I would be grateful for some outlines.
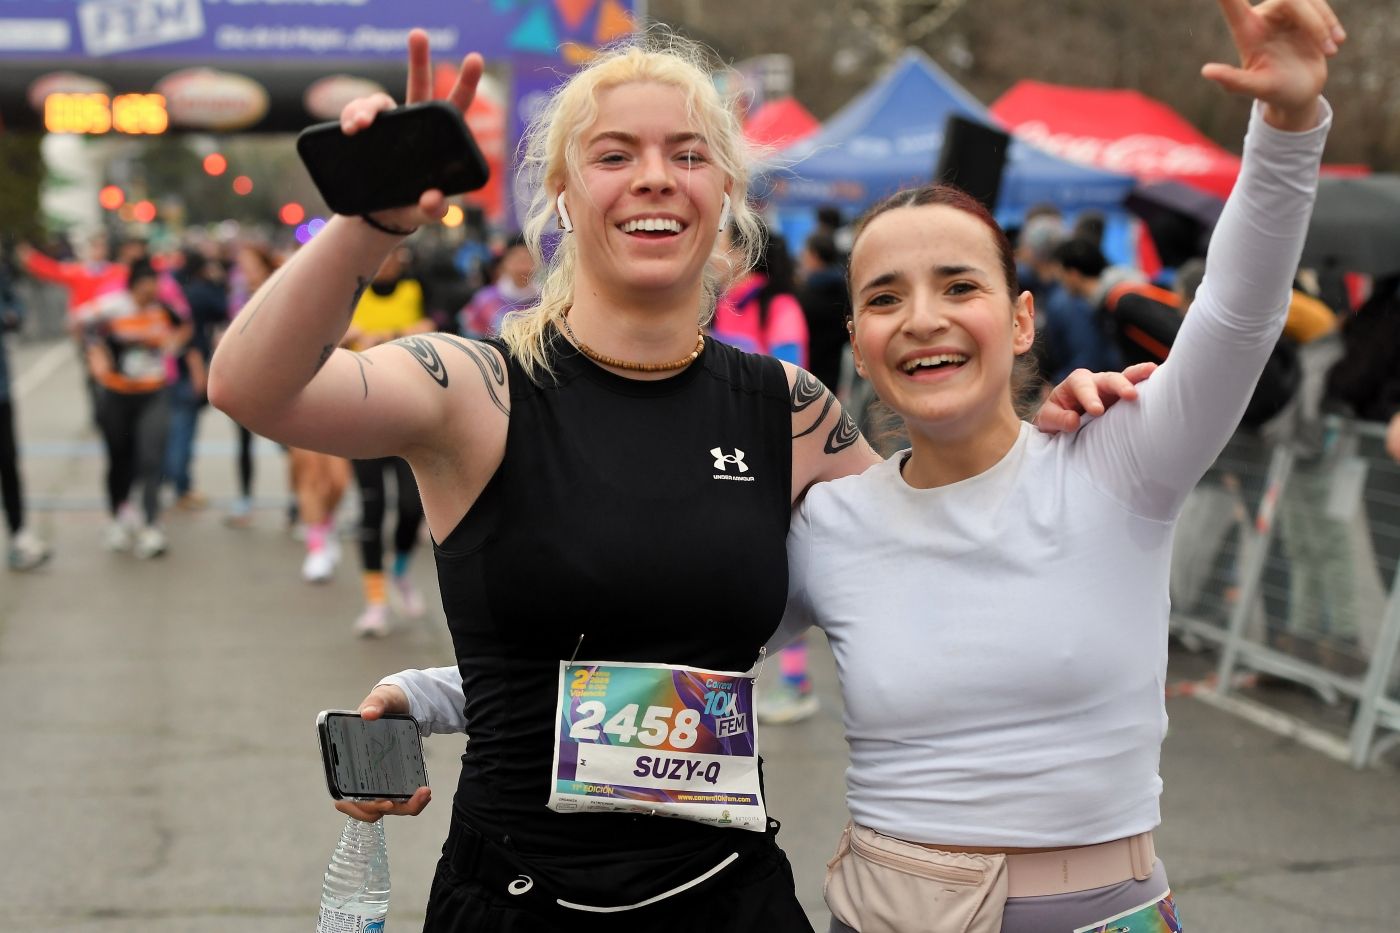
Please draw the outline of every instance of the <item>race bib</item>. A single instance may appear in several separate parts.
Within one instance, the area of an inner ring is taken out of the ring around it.
[[[131,379],[144,379],[163,378],[165,374],[164,358],[160,351],[145,346],[129,346],[122,349],[119,370],[122,375]]]
[[[682,818],[719,826],[766,832],[766,815],[760,789],[753,704],[753,679],[744,674],[663,665],[620,662],[561,662],[553,775],[549,807],[560,812],[621,811]]]

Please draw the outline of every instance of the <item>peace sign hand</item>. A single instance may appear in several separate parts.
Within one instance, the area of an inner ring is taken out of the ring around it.
[[[1263,103],[1265,120],[1279,129],[1301,131],[1317,125],[1318,101],[1327,77],[1327,59],[1336,54],[1347,35],[1326,0],[1268,0],[1254,7],[1246,0],[1218,0],[1240,57],[1239,68],[1213,62],[1202,67],[1202,75],[1231,92],[1252,96]]]
[[[409,68],[405,103],[412,104],[432,99],[432,82],[429,38],[422,29],[412,29],[408,37]],[[439,221],[447,210],[446,198],[441,190],[431,189],[422,193],[416,206],[405,207],[375,213],[374,219],[384,226],[402,229]],[[352,135],[370,126],[379,112],[393,108],[397,105],[388,94],[381,92],[351,101],[342,110],[340,120],[342,132]],[[484,61],[478,53],[470,53],[462,61],[457,79],[446,100],[464,115],[475,97],[477,86],[484,70]]]

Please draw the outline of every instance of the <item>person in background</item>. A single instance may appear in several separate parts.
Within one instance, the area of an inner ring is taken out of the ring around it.
[[[847,345],[845,324],[850,312],[849,297],[840,255],[833,236],[829,232],[819,231],[808,236],[799,261],[802,278],[797,298],[806,320],[809,338],[809,370],[826,386],[840,385],[842,361]]]
[[[1040,372],[1046,380],[1057,380],[1075,368],[1070,361],[1072,354],[1066,343],[1076,335],[1076,328],[1091,315],[1084,302],[1071,296],[1059,281],[1059,266],[1053,260],[1054,250],[1068,238],[1061,213],[1052,205],[1037,205],[1029,210],[1015,241],[1018,281],[1033,297],[1038,312],[1036,321],[1037,339],[1032,350]]]
[[[409,578],[409,567],[423,520],[423,507],[409,463],[398,456],[350,461],[362,501],[359,533],[365,607],[353,624],[356,634],[366,637],[382,637],[389,633],[389,594],[393,593],[399,614],[408,619],[422,618],[427,606]],[[361,296],[341,346],[357,352],[434,329],[432,321],[426,316],[420,283],[404,274],[412,263],[408,248],[399,248],[388,255]],[[397,516],[391,579],[386,583],[384,568],[384,522],[389,474],[394,478]]]
[[[228,318],[228,298],[223,265],[214,259],[208,259],[197,251],[189,251],[185,257],[183,289],[190,308],[190,341],[176,357],[177,369],[176,377],[170,388],[170,426],[164,463],[164,478],[173,485],[178,509],[194,510],[202,508],[207,504],[206,497],[194,488],[191,467],[200,413],[206,404],[207,363],[212,353],[213,329]]]
[[[1101,249],[1106,227],[1106,217],[1098,211],[1084,211],[1077,216],[1069,234],[1069,238],[1083,240]]]
[[[1110,265],[1097,244],[1087,239],[1071,237],[1055,247],[1051,255],[1065,299],[1057,301],[1053,292],[1044,310],[1047,318],[1046,330],[1053,343],[1052,355],[1058,360],[1059,368],[1048,375],[1052,380],[1058,372],[1091,365],[1107,365],[1111,368],[1122,365],[1123,359],[1106,324],[1108,317],[1104,306],[1111,291],[1121,283],[1145,281],[1140,272],[1128,266]]]
[[[202,363],[196,351],[189,349],[191,327],[157,297],[159,286],[157,271],[141,260],[129,268],[126,288],[97,298],[84,309],[78,321],[85,336],[88,368],[100,388],[99,419],[108,456],[106,484],[112,522],[104,532],[104,546],[113,551],[133,550],[137,558],[148,559],[164,554],[168,540],[159,525],[161,472],[169,424],[169,402],[166,389],[168,364],[172,354],[183,348],[191,371],[202,371]],[[141,490],[140,528],[125,506],[133,486]]]
[[[710,329],[715,338],[750,353],[766,354],[804,368],[808,367],[809,329],[804,310],[794,295],[793,267],[784,238],[765,225],[761,230],[760,251],[751,272],[732,284],[720,298]],[[776,725],[799,722],[815,714],[820,706],[809,672],[807,642],[798,638],[780,652],[780,678],[755,698],[755,712],[761,723]],[[732,263],[738,264],[740,258],[733,249],[734,235],[732,229],[726,235]]]
[[[511,311],[531,306],[538,300],[539,290],[535,281],[536,267],[523,236],[516,234],[508,239],[498,257],[491,263],[492,282],[476,292],[466,306],[458,312],[456,324],[458,333],[469,338],[476,339],[498,335],[505,315]]]
[[[33,570],[46,562],[51,557],[51,549],[41,538],[25,525],[25,508],[21,476],[19,471],[14,409],[10,385],[7,344],[8,334],[18,329],[22,319],[24,307],[14,289],[8,256],[0,254],[0,503],[4,509],[8,534],[7,565],[12,572]]]
[[[785,239],[764,225],[758,258],[751,270],[729,286],[718,302],[710,329],[714,337],[745,352],[767,355],[806,368],[808,356],[808,328],[805,315],[795,296],[794,268]],[[736,266],[738,262],[732,232],[726,234],[728,248]]]
[[[270,279],[280,265],[280,259],[265,245],[249,242],[241,245],[237,251],[229,293],[229,327],[234,322],[252,294]],[[247,527],[252,522],[252,499],[254,479],[254,460],[253,455],[254,435],[244,426],[235,422],[238,437],[237,468],[238,492],[224,521],[232,527]]]
[[[840,208],[834,205],[829,204],[818,207],[815,211],[816,225],[813,233],[824,233],[831,237],[838,251],[840,263],[843,267],[849,255],[851,243],[851,231]]]
[[[15,252],[22,268],[32,278],[64,289],[67,295],[67,327],[75,342],[79,358],[85,360],[86,349],[78,320],[97,298],[122,289],[126,282],[127,269],[124,265],[111,261],[109,240],[105,233],[99,231],[82,238],[76,237],[76,258],[65,261],[53,258],[27,244],[20,244]],[[101,390],[84,363],[83,368],[93,425],[100,427],[99,407]]]

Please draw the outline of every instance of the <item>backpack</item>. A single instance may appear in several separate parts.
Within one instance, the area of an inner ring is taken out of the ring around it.
[[[1155,286],[1138,283],[1124,283],[1111,290],[1100,310],[1127,366],[1141,362],[1164,362],[1182,322],[1181,299],[1175,293]],[[1297,392],[1302,381],[1302,370],[1297,347],[1292,340],[1281,336],[1267,361],[1242,418],[1242,425],[1252,428],[1260,427],[1284,410]]]

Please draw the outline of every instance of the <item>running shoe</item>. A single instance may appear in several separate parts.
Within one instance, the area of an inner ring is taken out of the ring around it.
[[[368,604],[354,622],[354,631],[358,636],[368,638],[379,638],[389,635],[390,629],[388,605],[382,604]]]
[[[422,597],[413,585],[411,579],[406,574],[392,576],[392,585],[390,589],[391,600],[394,604],[395,613],[406,619],[420,619],[424,617],[427,611],[425,603]]]
[[[105,527],[103,534],[102,542],[105,549],[115,552],[121,552],[130,550],[134,542],[134,533],[132,527],[120,520],[114,520]]]
[[[301,571],[303,579],[309,583],[322,583],[327,582],[333,577],[336,565],[336,558],[328,546],[316,550],[307,552]]]
[[[252,520],[252,504],[250,499],[246,497],[238,497],[233,502],[224,519],[225,523],[231,527],[242,528],[251,526]]]
[[[8,553],[8,566],[11,571],[25,571],[32,570],[42,565],[50,558],[52,551],[44,541],[26,529],[21,529],[12,536]]]
[[[778,725],[791,724],[807,719],[817,712],[820,705],[817,696],[809,687],[804,691],[787,680],[782,680],[761,693],[755,700],[755,713],[759,722],[766,725]]]
[[[167,540],[160,528],[153,526],[146,526],[137,533],[134,548],[134,554],[138,559],[147,560],[163,555],[167,548]]]
[[[203,494],[194,490],[190,490],[177,498],[175,502],[175,506],[180,509],[186,511],[198,511],[204,509],[208,504],[208,498]]]

